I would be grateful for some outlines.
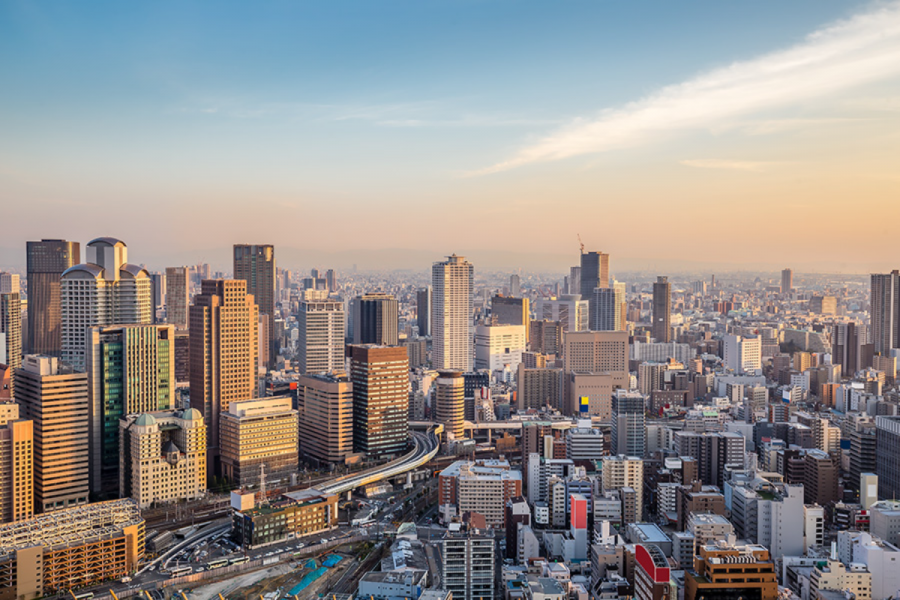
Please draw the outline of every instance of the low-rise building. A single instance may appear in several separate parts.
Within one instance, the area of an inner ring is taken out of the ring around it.
[[[363,575],[358,584],[358,597],[373,600],[417,600],[427,584],[427,570],[409,570],[400,572],[369,572]]]
[[[275,543],[294,537],[301,537],[332,529],[338,526],[338,495],[321,492],[314,487],[303,490],[283,494],[279,500],[257,506],[235,506],[233,497],[233,509],[232,536],[235,542],[246,548],[253,548]]]
[[[685,583],[684,600],[697,600],[710,597],[722,598],[743,596],[756,598],[760,600],[775,600],[778,596],[775,566],[766,548],[760,545],[732,546],[725,544],[712,544],[700,547],[694,561],[694,566],[685,571]]]

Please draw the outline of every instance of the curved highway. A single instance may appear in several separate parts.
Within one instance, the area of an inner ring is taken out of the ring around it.
[[[325,484],[313,487],[323,492],[338,494],[345,492],[401,474],[419,467],[429,462],[438,452],[440,446],[439,433],[442,428],[439,424],[437,428],[433,427],[424,433],[416,432],[410,432],[410,438],[413,444],[413,449],[402,457],[375,468],[357,474],[340,477]]]

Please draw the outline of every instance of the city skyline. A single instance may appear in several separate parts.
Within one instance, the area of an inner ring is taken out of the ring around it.
[[[539,254],[548,268],[568,268],[579,232],[587,244],[643,268],[671,271],[700,265],[777,269],[788,252],[797,270],[868,273],[887,270],[891,241],[887,225],[845,230],[834,216],[851,208],[887,223],[900,212],[894,200],[900,187],[890,156],[897,155],[900,3],[828,2],[791,4],[657,6],[649,21],[638,7],[575,2],[562,11],[536,4],[456,4],[359,6],[350,11],[328,6],[225,5],[213,15],[194,3],[175,7],[102,5],[78,14],[64,7],[11,4],[0,9],[0,50],[21,58],[0,68],[9,90],[0,101],[0,204],[16,228],[0,241],[0,268],[24,268],[24,241],[52,237],[84,241],[108,234],[127,240],[153,269],[197,260],[225,265],[233,243],[272,243],[289,267],[292,254],[341,268],[370,260],[386,268],[409,268],[455,251],[488,268],[515,268]],[[534,241],[490,235],[497,223],[516,231],[550,205],[573,215],[544,230],[536,253]],[[751,256],[740,245],[709,248],[708,234],[721,235],[734,228],[779,240],[777,244],[759,244]],[[338,249],[324,227],[308,226],[342,216],[343,243]],[[245,219],[246,201],[277,219]],[[673,248],[671,226],[680,215],[685,230]],[[843,244],[810,248],[825,235],[842,238]],[[161,231],[168,231],[169,245],[151,249]],[[384,245],[383,226],[402,233]],[[788,229],[775,223],[805,223]],[[450,202],[460,210],[441,211]],[[611,220],[628,226],[604,227]]]

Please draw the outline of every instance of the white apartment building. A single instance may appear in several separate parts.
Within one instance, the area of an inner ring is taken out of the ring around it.
[[[738,374],[755,374],[762,370],[762,344],[759,336],[740,336],[727,333],[724,337],[724,366]]]
[[[472,298],[474,275],[474,267],[465,258],[454,254],[446,261],[434,263],[432,269],[432,364],[435,369],[452,369],[468,372],[472,370],[473,305]]]
[[[494,375],[506,372],[510,378],[516,373],[518,366],[522,361],[522,355],[526,347],[526,336],[525,327],[520,325],[478,325],[475,330],[475,369],[480,370],[490,370]]]
[[[344,371],[346,367],[344,357],[345,308],[343,302],[336,300],[309,298],[301,300],[298,318],[298,329],[299,369],[302,374],[316,374],[328,372]]]

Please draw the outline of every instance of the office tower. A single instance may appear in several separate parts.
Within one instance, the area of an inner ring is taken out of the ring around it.
[[[408,428],[409,378],[408,356],[405,348],[368,345],[355,345],[351,347],[350,374],[353,389],[354,441],[354,450],[370,456],[400,455],[407,446]]]
[[[166,275],[162,272],[150,272],[151,295],[153,318],[153,323],[160,322],[156,312],[165,307],[166,285]]]
[[[166,411],[129,415],[120,421],[120,480],[119,487],[121,496],[135,499],[141,509],[148,508],[155,503],[166,503],[195,500],[203,497],[207,489],[207,466],[206,427],[202,415],[198,410],[192,408],[171,412]]]
[[[105,327],[92,327],[88,333],[87,370],[90,394],[89,433],[91,488],[93,492],[117,495],[119,480],[119,420],[129,414],[167,410],[173,407],[176,386],[174,341],[175,329],[173,325],[120,325]]]
[[[221,444],[220,449],[223,473],[232,485],[244,488],[259,485],[264,468],[266,484],[273,487],[290,483],[291,475],[298,470],[298,411],[292,408],[292,397],[280,396],[231,403],[227,412],[221,414]]]
[[[591,313],[590,329],[596,331],[624,331],[626,327],[626,313],[627,307],[625,297],[626,297],[625,282],[614,282],[609,288],[596,288],[593,293],[594,305],[596,312]]]
[[[302,374],[343,371],[345,367],[344,354],[344,330],[345,314],[343,301],[325,299],[317,300],[310,298],[300,301],[298,320],[298,329],[299,369]]]
[[[21,366],[22,352],[21,321],[21,304],[19,292],[10,293],[0,293],[0,364],[7,366],[12,374]],[[14,377],[10,383],[9,395],[11,399],[15,400],[15,382]]]
[[[539,319],[531,322],[530,326],[529,341],[532,351],[539,354],[548,355],[559,355],[563,347],[563,341],[564,329],[559,321],[551,321]]]
[[[622,515],[624,523],[640,522],[643,512],[643,491],[645,486],[644,477],[643,459],[638,457],[619,455],[604,457],[601,462],[601,491],[606,492],[611,491],[615,492],[625,489],[634,490],[633,503],[629,503],[629,510],[623,510]]]
[[[506,527],[506,506],[509,500],[522,495],[522,478],[519,470],[511,470],[508,461],[502,460],[478,461],[459,460],[453,463],[438,474],[438,503],[442,510],[449,508],[459,515],[469,512],[481,514],[490,528],[502,529]]]
[[[666,276],[659,276],[653,286],[652,315],[652,336],[658,342],[671,342],[671,287]]]
[[[329,293],[334,293],[338,291],[335,271],[332,269],[328,269],[325,275],[326,285]]]
[[[429,286],[424,288],[419,289],[416,296],[417,302],[417,324],[419,336],[426,337],[431,335],[431,318],[432,296],[432,288]]]
[[[150,278],[147,270],[128,262],[127,248],[124,242],[113,238],[98,238],[86,244],[86,263],[73,266],[62,274],[60,284],[62,340],[61,352],[62,360],[70,365],[77,371],[84,371],[86,367],[86,337],[89,327],[122,324],[152,324],[153,318]]]
[[[453,369],[467,372],[472,369],[473,310],[472,299],[474,267],[462,257],[453,254],[447,261],[434,263],[432,270],[433,297],[432,302],[432,363],[435,369]]]
[[[392,294],[377,293],[368,293],[353,299],[352,306],[353,344],[370,344],[392,346],[396,346],[399,342],[398,323],[399,313],[397,300]]]
[[[28,348],[30,353],[55,356],[59,356],[61,351],[61,318],[60,277],[68,269],[80,262],[80,243],[62,240],[27,241],[26,248],[28,301]]]
[[[875,416],[876,428],[876,466],[875,473],[878,479],[878,498],[897,498],[900,493],[900,417],[894,416]]]
[[[580,294],[581,290],[581,266],[576,266],[574,267],[570,267],[570,272],[568,279],[566,293],[571,294]]]
[[[726,467],[734,467],[743,468],[746,443],[742,436],[733,432],[712,432],[676,431],[673,436],[673,447],[677,456],[682,457],[692,457],[697,463],[697,478],[703,485],[715,485],[721,489],[724,484]]]
[[[669,562],[657,544],[635,544],[634,549],[635,558],[634,573],[634,600],[670,600],[670,591],[671,587]]]
[[[72,372],[54,357],[26,355],[21,369],[16,371],[17,396],[22,418],[34,422],[34,490],[35,512],[48,512],[88,503],[89,493],[89,447],[88,440],[89,394],[87,373]]]
[[[0,272],[0,294],[15,293],[21,293],[20,275],[6,272]]]
[[[540,410],[544,405],[561,410],[563,399],[563,369],[531,368],[525,368],[524,364],[520,364],[517,370],[517,391],[516,395],[518,411],[524,411],[530,409]]]
[[[347,375],[343,373],[323,373],[299,377],[297,384],[297,403],[299,415],[299,438],[300,450],[302,454],[323,464],[342,464],[347,457],[353,454],[353,438],[354,434],[353,421],[353,387]]]
[[[220,414],[227,411],[232,402],[255,398],[257,393],[258,331],[258,308],[252,296],[247,293],[245,280],[203,280],[200,294],[196,296],[189,312],[191,406],[200,411],[205,423],[210,451],[207,456],[212,468],[208,469],[211,475],[219,473],[218,463],[219,430]]]
[[[530,328],[530,322],[529,299],[514,297],[494,296],[491,300],[491,323],[497,325],[520,325],[525,327],[526,337]]]
[[[888,274],[871,274],[870,318],[871,322],[870,340],[872,340],[874,352],[888,356],[890,349],[900,347],[900,271],[895,270]]]
[[[837,312],[837,300],[835,296],[821,295],[811,296],[809,303],[809,311],[814,313],[831,315],[835,315]]]
[[[33,472],[34,450],[33,421],[19,419],[18,405],[10,403],[4,406],[4,416],[0,423],[0,522],[6,523],[32,518],[35,506],[34,497]]]
[[[166,286],[166,293],[165,297],[167,322],[179,329],[187,329],[189,325],[189,292],[190,288],[189,275],[189,269],[183,265],[179,267],[167,267],[165,276]]]
[[[781,294],[790,294],[793,290],[793,274],[791,269],[787,268],[781,271]]]
[[[258,308],[259,314],[268,316],[269,358],[269,367],[274,366],[274,359],[276,355],[274,330],[275,308],[275,285],[276,263],[273,245],[256,245],[234,244],[234,279],[247,282],[247,293],[253,296]]]
[[[542,298],[538,299],[535,306],[535,320],[560,321],[564,332],[588,331],[590,323],[590,302],[577,295],[564,295],[557,298],[546,299]]]
[[[493,533],[473,528],[461,529],[458,524],[445,533],[442,542],[442,587],[450,592],[454,600],[478,600],[494,598],[496,573],[495,547],[496,543]]]
[[[478,325],[475,330],[475,368],[481,370],[488,370],[494,373],[507,373],[507,380],[513,376],[522,360],[522,354],[525,350],[526,344],[525,327],[518,325]]]
[[[521,289],[520,276],[517,274],[510,275],[509,294],[512,297],[517,298],[521,296]]]
[[[463,438],[465,433],[464,428],[465,394],[463,373],[459,371],[452,371],[442,370],[432,386],[432,405],[435,421],[444,425],[444,434],[458,440]]]
[[[612,396],[611,441],[611,454],[642,458],[646,449],[646,437],[644,397],[640,393],[627,391],[620,389]]]
[[[565,357],[564,368],[567,372],[606,372],[610,374],[616,387],[625,389],[629,388],[628,373],[628,333],[623,331],[607,331],[597,332],[586,331],[565,333]]]
[[[832,335],[832,364],[840,365],[842,376],[851,377],[856,373],[870,366],[872,351],[872,345],[868,343],[866,325],[854,322],[847,323],[837,323],[833,326]]]
[[[609,288],[609,255],[601,252],[582,252],[579,278],[581,283],[577,289],[570,283],[570,292],[575,293],[580,293],[582,299],[588,302],[588,315],[595,314],[597,310],[594,298],[594,289],[599,288]],[[588,318],[588,327],[592,326]]]
[[[726,369],[730,369],[739,375],[747,373],[754,374],[761,371],[762,367],[761,347],[761,338],[757,336],[740,336],[727,333],[724,337],[724,357],[723,362]]]

